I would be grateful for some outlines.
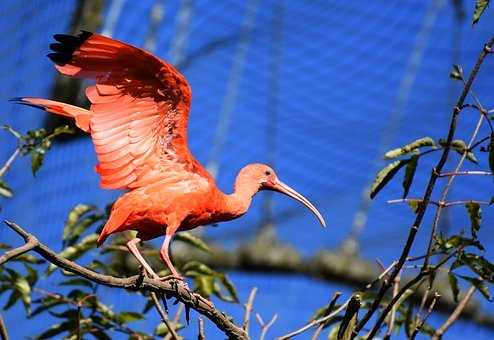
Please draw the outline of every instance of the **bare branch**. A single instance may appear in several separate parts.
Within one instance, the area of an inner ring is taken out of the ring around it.
[[[244,305],[245,309],[244,317],[243,322],[243,329],[246,333],[248,336],[249,332],[249,329],[250,317],[253,306],[253,304],[257,291],[258,287],[253,287],[250,293],[246,304]]]
[[[468,302],[474,294],[476,288],[472,285],[467,292],[456,308],[447,320],[437,329],[432,338],[434,340],[439,340],[442,336],[448,329],[459,317],[465,308]]]
[[[17,257],[35,248],[38,244],[38,240],[33,236],[32,235],[29,239],[28,237],[27,243],[17,248],[15,248],[6,252],[1,256],[0,257],[0,265],[4,264],[4,263]]]
[[[74,262],[60,256],[44,244],[38,241],[37,245],[31,249],[48,261],[63,269],[78,275],[93,282],[107,286],[127,289],[137,291],[141,291],[154,292],[158,294],[166,294],[175,297],[175,298],[209,319],[222,331],[229,337],[237,339],[249,339],[243,329],[234,324],[229,316],[224,313],[219,311],[207,300],[195,293],[191,293],[185,285],[175,280],[164,281],[164,282],[137,275],[125,278],[120,278],[98,273],[79,265]],[[16,224],[8,221],[4,222],[27,242],[34,237]]]
[[[279,340],[285,340],[289,339],[294,336],[302,333],[316,325],[326,322],[328,322],[333,319],[341,312],[346,309],[347,306],[349,302],[352,298],[349,298],[346,302],[339,307],[333,312],[326,316],[312,321],[306,325],[290,333],[280,337],[276,339]]]
[[[204,322],[201,316],[200,318],[199,316],[198,321],[198,340],[204,340],[206,339],[204,329]]]
[[[0,170],[0,178],[9,170],[12,165],[12,164],[19,155],[20,153],[20,148],[18,147],[12,154],[2,167]]]
[[[463,175],[472,175],[487,176],[491,176],[493,175],[492,172],[486,171],[458,171],[456,172],[446,172],[439,174],[439,177],[460,176]]]
[[[169,321],[167,313],[165,311],[161,305],[159,300],[155,292],[150,292],[150,297],[156,308],[162,320],[166,326],[168,330],[171,335],[172,339],[176,340],[180,339],[179,338],[173,326]]]
[[[0,339],[3,340],[9,340],[9,338],[7,330],[2,316],[0,314]]]
[[[266,324],[264,322],[260,315],[256,313],[256,318],[261,327],[261,334],[259,339],[261,340],[265,340],[264,339],[269,329],[274,323],[277,319],[278,315],[276,314],[274,314],[271,320]]]
[[[396,306],[395,304],[392,308],[391,313],[391,317],[389,318],[388,329],[385,338],[390,338],[392,334],[394,328],[396,313]],[[395,279],[393,287],[393,299],[398,294],[399,290],[400,280],[401,276],[399,273]]]

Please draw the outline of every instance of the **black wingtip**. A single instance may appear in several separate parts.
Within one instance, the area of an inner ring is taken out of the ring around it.
[[[33,107],[46,111],[46,108],[42,106],[34,104],[28,102],[22,97],[13,97],[8,99],[9,101],[14,103],[28,106]]]
[[[87,31],[81,30],[81,32],[77,35],[56,34],[52,37],[58,42],[50,44],[50,49],[54,52],[48,54],[47,57],[51,59],[55,64],[62,66],[70,61],[74,52],[88,39],[94,34]]]

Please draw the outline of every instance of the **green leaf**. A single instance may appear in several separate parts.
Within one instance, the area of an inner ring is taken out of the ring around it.
[[[168,327],[162,322],[155,328],[154,333],[157,336],[163,337],[167,335],[169,332]],[[180,323],[175,323],[171,322],[170,324],[173,326],[176,331],[181,329],[184,328],[184,325]]]
[[[370,194],[370,198],[373,199],[377,194],[394,176],[399,170],[409,162],[409,160],[398,160],[389,164],[384,168],[377,174],[376,178],[371,186]]]
[[[406,198],[409,192],[410,187],[413,181],[413,180],[416,170],[418,163],[419,155],[417,154],[412,156],[407,164],[405,169],[405,173],[402,185],[404,190],[403,197],[404,198]]]
[[[473,16],[473,19],[472,24],[476,24],[477,23],[487,7],[488,7],[490,0],[476,0]]]
[[[482,256],[470,253],[462,253],[458,256],[457,261],[467,264],[469,268],[483,279],[491,283],[494,283],[494,264],[491,263]]]
[[[96,222],[102,220],[105,216],[102,214],[95,213],[88,215],[89,212],[97,212],[97,208],[93,206],[83,204],[79,204],[71,210],[66,221],[62,239],[64,246],[71,246],[79,239],[80,235]]]
[[[360,296],[358,295],[354,295],[349,302],[344,316],[339,327],[337,338],[339,339],[348,340],[352,339],[352,332],[357,320],[357,316],[361,305]]]
[[[449,75],[450,78],[453,79],[458,80],[462,80],[463,78],[463,71],[461,67],[461,66],[454,64],[452,69]]]
[[[477,238],[477,234],[480,229],[481,217],[481,211],[479,203],[474,202],[470,202],[465,204],[465,206],[468,212],[470,218],[471,226],[471,231],[472,237],[476,239]]]
[[[200,238],[196,236],[189,232],[182,232],[175,235],[175,240],[178,240],[188,244],[198,249],[211,254],[211,250],[209,246]]]
[[[478,161],[476,157],[473,152],[468,150],[466,143],[462,140],[457,139],[452,141],[450,147],[454,150],[459,154],[462,155],[466,153],[466,159],[478,165]],[[440,139],[439,143],[442,147],[446,146],[446,141]]]
[[[485,284],[483,280],[475,278],[459,275],[461,278],[471,283],[488,301],[492,301],[492,298],[488,288]]]
[[[448,278],[449,282],[453,297],[455,302],[458,303],[459,288],[458,281],[455,275],[451,272],[448,273]]]
[[[62,323],[53,325],[52,327],[38,336],[37,339],[47,339],[52,338],[61,334],[62,333],[67,332],[76,328],[77,326],[77,321],[75,320],[69,320]]]
[[[489,154],[489,166],[492,174],[494,174],[494,133],[491,133],[490,137]]]
[[[20,139],[22,138],[22,134],[12,128],[12,127],[8,125],[5,125],[1,126],[1,129],[5,130],[13,135],[15,138]]]
[[[416,214],[422,201],[421,199],[410,199],[412,200],[408,200],[407,203],[412,211]]]
[[[65,126],[60,126],[58,127],[47,136],[46,139],[50,140],[53,139],[53,138],[63,134],[74,134],[74,129],[73,129],[67,125],[63,125]]]
[[[45,150],[37,148],[30,153],[31,155],[31,167],[33,176],[35,176],[37,172],[41,167],[43,163],[45,152]]]
[[[401,147],[388,151],[384,156],[385,159],[393,159],[402,156],[422,147],[431,147],[435,148],[435,143],[433,139],[429,137],[423,137]]]
[[[139,320],[141,320],[144,318],[142,314],[141,313],[133,312],[122,312],[116,315],[117,322],[120,324],[123,324]]]
[[[484,248],[480,243],[478,240],[474,240],[472,239],[466,238],[460,235],[453,235],[445,241],[443,241],[439,239],[438,242],[439,246],[445,250],[448,250],[453,248],[457,248],[460,246],[464,248],[470,246],[474,246],[478,248],[480,250],[484,250]]]
[[[224,296],[221,292],[216,292],[216,295],[221,299],[228,302],[232,302],[239,303],[239,299],[234,285],[229,278],[225,275],[221,273],[220,272],[218,276],[221,283],[225,288],[229,295],[228,297]]]
[[[3,179],[0,179],[0,195],[7,198],[11,198],[13,195],[13,193],[11,189],[6,183]]]

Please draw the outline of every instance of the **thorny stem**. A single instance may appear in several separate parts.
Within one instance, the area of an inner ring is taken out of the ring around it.
[[[450,326],[457,320],[473,295],[476,289],[474,285],[472,285],[467,292],[456,308],[447,320],[437,329],[432,337],[432,340],[436,340],[440,339]]]
[[[205,335],[204,326],[204,322],[201,316],[200,318],[199,316],[198,321],[198,340],[204,340],[206,339]]]
[[[12,164],[19,155],[21,150],[19,147],[12,153],[12,154],[2,167],[1,169],[0,167],[0,178],[8,171]]]
[[[397,264],[391,274],[389,281],[383,283],[368,311],[354,329],[353,336],[357,335],[367,323],[380,305],[382,300],[398,274],[401,270],[407,258],[415,239],[417,233],[422,223],[430,199],[439,174],[442,170],[448,158],[451,146],[456,130],[458,116],[472,85],[480,69],[480,66],[494,44],[494,35],[483,48],[473,69],[467,81],[464,86],[463,90],[453,109],[447,138],[440,159],[432,172],[422,200],[423,204],[419,205],[416,217],[410,229],[408,237]],[[369,338],[374,337],[379,329],[380,325],[389,311],[390,302],[383,313],[380,319],[376,325],[369,334]],[[396,303],[397,300],[392,303]]]

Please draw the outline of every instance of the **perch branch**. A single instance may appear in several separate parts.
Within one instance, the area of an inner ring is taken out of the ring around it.
[[[174,297],[181,302],[189,306],[196,311],[210,320],[222,331],[229,337],[233,339],[249,339],[243,329],[232,322],[230,317],[214,308],[211,303],[197,294],[192,293],[183,285],[174,280],[167,281],[163,282],[138,275],[125,278],[120,278],[98,273],[79,265],[74,262],[60,256],[44,244],[38,241],[21,227],[14,223],[8,221],[4,222],[13,230],[17,233],[27,242],[32,239],[36,240],[36,244],[32,249],[48,261],[63,269],[78,275],[93,282],[107,286],[127,289],[137,291],[141,291],[154,292],[158,294],[166,294]]]
[[[243,324],[243,329],[246,333],[247,334],[249,333],[249,329],[250,317],[253,307],[253,303],[257,292],[257,287],[253,287],[250,293],[246,304],[245,305],[245,310]]]

